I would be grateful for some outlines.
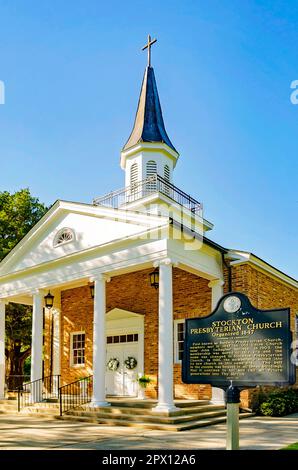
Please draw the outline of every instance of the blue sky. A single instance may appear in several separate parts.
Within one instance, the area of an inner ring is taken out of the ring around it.
[[[290,83],[298,78],[298,2],[294,0],[195,0],[132,1],[58,0],[0,0],[0,80],[4,81],[6,89],[6,104],[0,106],[0,190],[14,191],[29,186],[32,192],[48,205],[58,199],[90,202],[92,198],[123,186],[124,176],[119,166],[120,151],[131,131],[147,54],[140,52],[148,33],[159,39],[153,50],[153,62],[167,130],[172,142],[181,154],[174,176],[176,185],[204,203],[206,217],[216,225],[209,237],[225,246],[251,251],[292,276],[298,277],[297,233],[298,107],[290,102]]]

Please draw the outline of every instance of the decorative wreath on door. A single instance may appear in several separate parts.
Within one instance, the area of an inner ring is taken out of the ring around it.
[[[137,366],[137,361],[135,357],[129,356],[124,362],[126,368],[130,370],[132,370],[136,368]]]
[[[118,358],[112,357],[114,358],[110,358],[107,364],[107,366],[108,370],[112,371],[116,371],[119,368],[120,362]]]

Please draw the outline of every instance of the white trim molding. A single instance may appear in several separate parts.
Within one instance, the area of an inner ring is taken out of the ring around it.
[[[179,359],[179,350],[178,331],[178,324],[183,324],[185,325],[185,318],[183,319],[175,319],[174,322],[174,363],[177,364],[181,364],[183,360]],[[185,333],[185,326],[184,327],[184,335]]]
[[[70,348],[69,363],[71,368],[79,369],[81,368],[85,368],[86,366],[86,334],[85,330],[81,330],[83,331],[78,331],[70,332]],[[84,343],[84,363],[80,364],[74,364],[74,356],[73,339],[75,335],[83,335],[85,336]]]

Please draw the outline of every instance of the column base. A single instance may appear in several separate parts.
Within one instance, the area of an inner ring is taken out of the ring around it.
[[[94,408],[107,407],[111,406],[111,403],[110,403],[106,401],[100,401],[92,400],[89,405],[89,407]]]
[[[147,397],[145,397],[145,392],[143,388],[140,388],[138,392],[137,398],[141,400],[143,400]]]
[[[224,390],[217,387],[212,387],[212,391],[211,404],[218,405],[226,405],[226,401],[225,392]]]
[[[167,414],[181,410],[173,404],[158,403],[152,410],[153,413],[162,413]]]

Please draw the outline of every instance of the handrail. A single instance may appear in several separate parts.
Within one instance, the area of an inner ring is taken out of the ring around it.
[[[93,387],[93,375],[88,376],[70,383],[62,386],[59,389],[60,411],[60,417],[64,413],[70,410],[78,407],[91,401],[92,397]]]
[[[60,375],[50,375],[30,382],[24,383],[18,389],[18,411],[27,406],[31,406],[35,403],[50,400],[54,400],[59,398],[60,380]]]
[[[160,193],[182,206],[190,210],[191,212],[201,214],[202,210],[202,204],[169,181],[157,174],[153,174],[148,177],[125,188],[111,192],[101,197],[98,197],[93,200],[93,205],[101,205],[115,208],[119,208],[128,204],[139,200],[155,193]]]

